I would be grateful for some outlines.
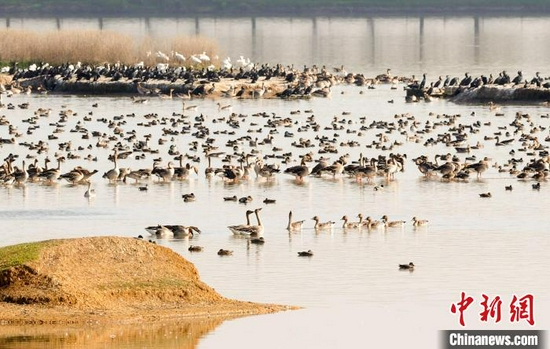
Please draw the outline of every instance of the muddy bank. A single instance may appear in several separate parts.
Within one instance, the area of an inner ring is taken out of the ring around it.
[[[170,249],[139,239],[112,237],[99,237],[59,240],[11,246],[0,249],[0,322],[4,324],[53,323],[70,323],[81,324],[93,322],[107,323],[118,322],[138,322],[200,316],[239,316],[280,311],[288,308],[283,306],[251,303],[227,299],[202,282],[194,265]]]
[[[550,89],[533,86],[525,87],[504,86],[494,85],[485,85],[477,88],[461,90],[458,94],[453,93],[450,100],[456,103],[480,103],[493,102],[506,103],[504,102],[519,103],[538,103],[550,101]]]

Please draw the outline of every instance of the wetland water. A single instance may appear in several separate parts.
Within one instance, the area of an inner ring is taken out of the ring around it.
[[[513,145],[499,146],[484,137],[507,131],[517,112],[531,115],[532,125],[546,128],[535,132],[544,146],[550,123],[548,106],[501,106],[501,117],[484,105],[458,105],[442,100],[425,103],[405,103],[402,87],[392,91],[387,84],[371,89],[353,86],[334,86],[331,98],[293,101],[271,100],[222,100],[233,105],[232,111],[219,111],[215,100],[193,100],[199,109],[185,113],[191,126],[202,113],[220,151],[233,152],[225,143],[244,135],[261,140],[267,135],[266,118],[252,114],[264,112],[290,118],[297,123],[273,135],[273,144],[251,147],[248,141],[240,142],[238,151],[272,154],[275,145],[295,158],[311,151],[319,159],[318,148],[292,148],[292,141],[324,135],[340,143],[355,140],[360,147],[338,146],[338,154],[322,154],[333,161],[347,152],[352,159],[405,152],[405,172],[397,173],[393,182],[378,178],[371,185],[343,176],[306,179],[302,184],[281,173],[270,181],[255,178],[227,185],[220,178],[206,179],[203,173],[207,164],[201,152],[193,153],[188,144],[197,138],[187,135],[162,136],[162,128],[171,125],[141,126],[147,113],[156,113],[160,119],[181,112],[181,101],[152,99],[145,105],[134,104],[129,97],[108,97],[17,95],[3,100],[17,105],[28,101],[30,109],[0,110],[23,135],[17,142],[36,142],[51,135],[60,110],[69,108],[74,112],[58,139],[48,141],[52,159],[60,143],[72,141],[73,153],[83,157],[62,163],[62,171],[80,165],[100,172],[91,178],[98,196],[89,200],[83,197],[86,186],[27,184],[23,187],[0,188],[0,222],[3,232],[0,245],[56,238],[98,235],[148,236],[143,227],[159,224],[197,225],[204,232],[192,239],[160,239],[156,242],[173,249],[195,264],[203,280],[225,296],[244,300],[304,306],[305,310],[244,318],[199,328],[199,341],[173,342],[177,335],[190,336],[186,327],[123,330],[65,329],[71,336],[116,337],[116,347],[169,347],[210,348],[281,348],[345,348],[384,347],[436,348],[440,329],[459,329],[458,316],[449,312],[450,305],[459,301],[462,290],[476,301],[466,312],[467,329],[528,329],[526,322],[511,323],[507,314],[512,295],[534,294],[536,329],[548,328],[548,233],[550,226],[548,184],[542,181],[540,190],[532,190],[533,181],[521,181],[490,166],[479,181],[473,175],[467,183],[423,178],[411,159],[420,155],[455,154],[455,149],[441,144],[425,148],[422,142],[450,128],[441,124],[415,144],[397,131],[385,134],[393,150],[367,148],[385,129],[364,129],[362,137],[353,132],[374,121],[398,122],[394,115],[408,113],[422,125],[448,121],[436,115],[461,115],[454,124],[481,122],[480,132],[469,134],[466,144],[483,143],[484,148],[457,155],[463,162],[466,156],[487,157],[501,165],[511,157],[529,159],[516,134]],[[346,66],[347,71],[373,76],[391,68],[395,74],[408,76],[428,72],[428,82],[443,74],[460,76],[466,71],[476,74],[523,70],[528,78],[538,71],[548,77],[548,18],[408,18],[330,19],[271,19],[241,20],[195,19],[121,19],[103,20],[103,27],[144,35],[168,35],[174,31],[216,37],[228,55],[253,57],[255,61]],[[83,140],[80,133],[70,132],[79,122],[89,130],[111,135],[113,130],[96,119],[136,113],[124,118],[123,131],[136,130],[138,140],[151,133],[151,147],[160,151],[138,161],[132,156],[119,162],[119,167],[150,168],[154,157],[162,157],[162,166],[169,162],[168,149],[173,144],[180,152],[200,155],[199,175],[192,174],[188,180],[168,183],[147,182],[150,190],[141,193],[133,182],[111,185],[100,175],[114,166],[106,160],[111,150],[96,147],[97,138]],[[245,239],[234,238],[226,226],[244,223],[244,210],[261,206],[266,245],[248,245]],[[406,227],[383,230],[342,230],[340,217],[347,214],[354,222],[358,213],[378,219],[386,213],[392,220],[407,220]],[[503,298],[503,321],[496,325],[479,322],[481,293]],[[10,19],[10,28],[36,30],[41,27],[56,29],[56,20]],[[233,113],[247,115],[233,135],[213,134],[229,127],[213,120]],[[52,109],[51,116],[37,120],[40,127],[28,136],[26,119],[39,107]],[[337,222],[332,232],[314,232],[312,216]],[[296,220],[306,219],[302,233],[288,233],[285,229],[290,209]],[[16,144],[2,144],[2,157],[12,152],[21,155],[16,165],[31,151]],[[311,109],[322,129],[297,132],[311,114],[304,111]],[[62,19],[61,27],[81,25],[97,26],[97,20]],[[247,205],[223,201],[223,196],[252,196],[254,200]],[[346,120],[343,130],[326,129],[335,117]],[[415,272],[399,271],[397,265],[413,261],[417,266]],[[412,227],[412,216],[431,221],[427,227]],[[50,338],[56,347],[68,347],[66,342],[40,334],[33,338]],[[221,248],[234,250],[234,256],[218,257],[215,252]],[[204,252],[191,254],[187,250],[190,244],[205,246]],[[310,249],[316,254],[310,258],[297,258],[297,252]],[[193,192],[197,200],[185,204],[180,195]],[[23,347],[26,340],[12,334],[4,334]],[[10,138],[7,126],[0,126],[0,138]],[[263,205],[264,198],[277,199],[276,204]],[[493,193],[489,200],[478,197],[483,192]],[[212,166],[221,167],[220,159],[214,159]],[[82,159],[89,153],[97,162]],[[285,131],[293,132],[295,137],[284,137]],[[280,163],[279,159],[267,159],[268,163]],[[505,191],[506,185],[513,185],[513,191]],[[91,112],[91,121],[82,120]],[[168,141],[159,146],[160,137]]]

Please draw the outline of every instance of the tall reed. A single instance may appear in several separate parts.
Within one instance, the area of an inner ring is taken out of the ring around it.
[[[205,51],[210,57],[218,55],[217,45],[214,40],[202,37],[188,37],[180,36],[169,39],[159,40],[148,37],[141,39],[135,39],[130,36],[110,31],[90,30],[63,30],[40,33],[27,31],[5,29],[0,31],[0,62],[46,62],[52,65],[56,65],[68,62],[79,62],[93,64],[99,64],[107,62],[132,65],[142,61],[150,65],[165,61],[156,57],[156,53],[160,51],[167,55],[170,59],[168,63],[177,65],[191,65],[188,60],[182,64],[174,57],[175,50],[187,58],[192,54],[199,54]]]

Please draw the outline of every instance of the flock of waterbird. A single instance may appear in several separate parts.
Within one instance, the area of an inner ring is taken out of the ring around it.
[[[427,147],[439,146],[449,151],[435,155],[434,162],[426,155],[412,156],[412,161],[424,177],[449,182],[469,182],[473,173],[478,181],[491,168],[522,180],[534,179],[538,188],[548,175],[550,159],[545,142],[550,141],[546,125],[540,122],[548,118],[548,114],[536,116],[518,112],[507,125],[494,130],[490,121],[483,122],[471,115],[430,114],[426,123],[410,114],[395,115],[393,120],[376,120],[362,116],[350,116],[348,112],[332,117],[317,117],[312,110],[293,111],[286,115],[265,112],[248,115],[235,113],[218,103],[218,115],[205,115],[183,104],[182,112],[165,115],[136,113],[95,118],[92,111],[82,115],[65,107],[58,111],[32,106],[32,102],[4,104],[1,95],[14,96],[23,92],[16,80],[39,76],[59,76],[63,79],[93,79],[99,75],[138,80],[138,93],[153,94],[139,83],[152,79],[170,80],[174,71],[143,67],[103,66],[104,71],[88,66],[63,66],[21,71],[14,67],[14,83],[0,88],[0,108],[6,108],[7,114],[0,116],[0,125],[9,135],[0,137],[0,146],[10,150],[0,169],[0,184],[5,187],[32,185],[55,185],[64,179],[69,185],[88,185],[84,197],[92,198],[96,195],[91,179],[99,170],[87,170],[82,163],[69,170],[61,168],[66,161],[105,161],[89,154],[92,148],[110,148],[114,152],[108,157],[114,166],[102,175],[103,179],[113,184],[136,183],[141,191],[148,191],[150,182],[186,181],[192,174],[199,175],[199,164],[206,163],[203,172],[208,181],[218,178],[229,184],[254,179],[270,181],[281,173],[294,176],[297,184],[309,178],[329,177],[349,177],[359,184],[364,181],[376,190],[383,189],[383,184],[376,185],[375,180],[390,182],[404,169],[408,156],[395,151],[405,142],[419,143]],[[280,96],[312,94],[312,85],[328,92],[333,84],[346,82],[357,85],[408,82],[408,88],[426,88],[426,83],[392,76],[390,71],[368,80],[361,74],[342,74],[343,67],[336,69],[340,74],[331,74],[324,68],[313,67],[300,70],[280,65],[275,67],[250,65],[248,61],[246,70],[225,66],[220,69],[187,70],[180,78],[186,79],[188,99],[205,97],[207,84],[221,77],[237,80],[246,79],[251,84],[277,76],[284,78],[285,88]],[[250,243],[264,244],[263,227],[259,209],[246,211],[246,223],[227,227],[234,235],[246,237]],[[357,214],[358,221],[351,221],[345,214],[341,219],[344,230],[373,230],[403,227],[408,222],[401,220],[392,221],[385,215],[377,220]],[[173,225],[155,225],[145,229],[155,237],[190,237],[201,232],[196,226]],[[486,142],[494,142],[494,146],[509,146],[510,159],[504,164],[491,164],[490,155],[478,158]],[[22,122],[28,125],[26,130],[19,130],[9,113],[16,109],[34,109]],[[145,160],[155,155],[150,167],[135,169],[119,166],[120,162],[132,156],[137,162]],[[323,221],[316,215],[313,219],[315,231],[331,230],[337,223],[333,221]],[[48,138],[30,142],[24,140],[41,127],[51,129]],[[364,156],[362,150],[358,159],[351,159],[346,148],[363,147],[365,152],[380,154],[369,157]],[[287,228],[291,232],[300,232],[306,220],[294,221],[290,211]],[[77,139],[58,142],[60,134],[68,129],[81,135],[79,144]],[[504,84],[533,83],[546,88],[537,72],[537,81],[513,80]],[[179,137],[190,141],[185,152],[178,150],[175,141]],[[484,142],[471,143],[469,137],[485,130]],[[162,128],[162,136],[155,140],[147,130],[152,127]],[[427,225],[429,221],[412,217],[412,226],[419,227]],[[283,138],[292,139],[291,148],[285,149],[279,145]],[[136,129],[126,130],[127,121],[138,119]],[[182,194],[184,202],[195,201],[195,194]],[[228,139],[224,145],[217,143],[216,135],[225,135]],[[98,124],[106,124],[110,133],[96,130]],[[298,256],[313,256],[313,251],[299,251]],[[154,145],[170,145],[165,154]],[[412,270],[415,265],[411,262],[398,268]],[[239,202],[246,204],[253,200],[250,196],[241,198]],[[218,255],[231,255],[232,251],[220,249]],[[202,246],[190,246],[190,251],[202,251]],[[343,134],[351,135],[351,141],[340,140]],[[430,83],[432,90],[445,82]],[[224,197],[224,201],[238,201],[235,197]],[[256,215],[257,224],[251,224],[250,217]],[[212,161],[220,161],[220,167],[212,167]],[[480,197],[491,198],[491,193],[482,193]],[[226,97],[236,96],[233,92],[221,94]],[[471,88],[472,82],[457,84]],[[166,163],[160,155],[172,158]],[[263,203],[275,203],[275,200],[267,199]],[[20,159],[18,152],[28,154]],[[491,104],[488,108],[494,112],[495,105]],[[202,92],[193,92],[202,85]],[[57,167],[49,166],[53,159]],[[205,57],[196,56],[203,63]],[[53,155],[50,148],[58,149]]]

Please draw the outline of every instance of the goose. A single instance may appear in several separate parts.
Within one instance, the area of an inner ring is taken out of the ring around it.
[[[232,105],[228,104],[230,105],[222,105],[221,103],[217,103],[218,107],[219,112],[220,111],[223,110],[227,110],[232,108]]]
[[[88,182],[88,188],[84,194],[84,197],[89,198],[91,198],[96,196],[95,189],[91,188],[92,184],[91,182]]]
[[[412,218],[413,224],[413,226],[417,227],[422,226],[424,226],[428,225],[429,220],[420,220],[416,218],[418,217],[414,217]]]
[[[60,175],[59,179],[60,178],[64,179],[68,182],[74,185],[83,180],[84,176],[82,172],[77,169],[73,169],[73,170],[67,173]]]
[[[61,162],[62,162],[66,161],[64,157],[58,157],[57,160],[58,164],[57,168],[44,170],[39,176],[41,178],[46,180],[46,182],[51,184],[57,180],[61,174],[60,169]],[[49,159],[46,160],[49,162]]]
[[[159,225],[155,226],[149,226],[144,229],[152,235],[156,235],[158,237],[173,237],[180,238],[189,236],[193,237],[195,232],[200,234],[201,233],[200,229],[194,226],[172,225]]]
[[[173,97],[173,93],[174,89],[172,88],[170,89],[169,90],[169,94],[159,94],[158,97],[162,99],[172,99]]]
[[[158,178],[163,180],[163,182],[167,182],[171,181],[174,175],[175,171],[174,166],[173,168],[173,164],[170,160],[170,162],[168,162],[167,168],[157,167],[153,168],[152,174],[156,174]]]
[[[195,233],[201,234],[201,231],[198,227],[194,226],[192,226],[172,225],[174,226],[168,226],[172,231],[174,235],[175,238],[193,237]]]
[[[330,221],[324,222],[320,222],[320,220],[318,216],[315,216],[311,219],[315,221],[314,229],[317,230],[327,230],[332,229],[332,228],[335,223],[336,222]]]
[[[342,162],[341,161],[337,161],[332,165],[328,166],[320,170],[319,173],[328,172],[332,173],[333,177],[334,178],[335,178],[337,174],[342,174],[344,170],[344,166]]]
[[[290,211],[289,214],[289,222],[288,220],[287,230],[292,231],[300,231],[302,228],[304,221],[304,220],[292,222],[292,211]]]
[[[255,215],[258,222],[258,225],[251,225],[247,227],[240,229],[241,236],[242,235],[253,236],[257,236],[262,234],[263,232],[263,227],[262,223],[260,219],[259,213],[261,210],[261,208],[258,208],[254,210]]]
[[[399,264],[399,269],[402,270],[413,270],[415,266],[413,262],[408,263],[410,264]]]
[[[403,227],[406,223],[407,222],[402,220],[394,221],[389,221],[389,219],[387,215],[383,215],[381,219],[385,227]]]
[[[116,182],[118,179],[120,172],[117,162],[118,154],[118,148],[115,147],[113,156],[114,168],[104,173],[102,177],[108,179],[110,183],[111,182]]]
[[[198,174],[198,168],[194,166],[192,166],[188,163],[184,166],[182,166],[182,160],[183,156],[181,154],[178,158],[180,162],[180,166],[175,168],[174,169],[174,175],[176,179],[180,180],[184,180],[188,178],[191,173],[191,169],[192,170],[197,174]]]
[[[296,180],[303,181],[303,178],[309,175],[309,169],[305,164],[305,160],[306,159],[302,158],[301,163],[301,165],[288,168],[283,173],[290,174],[296,177]]]
[[[303,257],[309,257],[313,256],[313,251],[311,250],[307,250],[309,251],[302,251],[298,252],[298,256]]]
[[[80,172],[83,176],[83,178],[79,181],[82,182],[87,182],[91,176],[92,176],[98,172],[98,170],[96,169],[92,171],[90,171],[86,169],[81,166],[77,166],[74,170],[76,170]]]
[[[232,226],[228,226],[228,227],[233,234],[236,235],[243,235],[243,231],[244,231],[250,227],[250,215],[255,212],[251,210],[247,210],[246,213],[246,220],[247,220],[246,224],[236,225]]]
[[[345,215],[340,219],[343,220],[343,225],[341,226],[345,229],[356,229],[360,227],[361,226],[361,222],[351,222],[347,221],[349,220],[347,216]]]
[[[468,165],[466,168],[467,169],[473,169],[476,173],[477,171],[477,178],[480,178],[482,173],[486,171],[489,168],[488,159],[486,156],[484,159],[476,163]]]
[[[23,184],[27,181],[28,177],[28,175],[25,164],[25,161],[22,161],[22,168],[20,171],[19,169],[15,170],[14,171],[12,175],[13,175],[17,184]]]
[[[369,230],[375,230],[373,229],[383,228],[384,226],[382,221],[374,220],[369,216],[366,219],[366,224],[365,224]]]

